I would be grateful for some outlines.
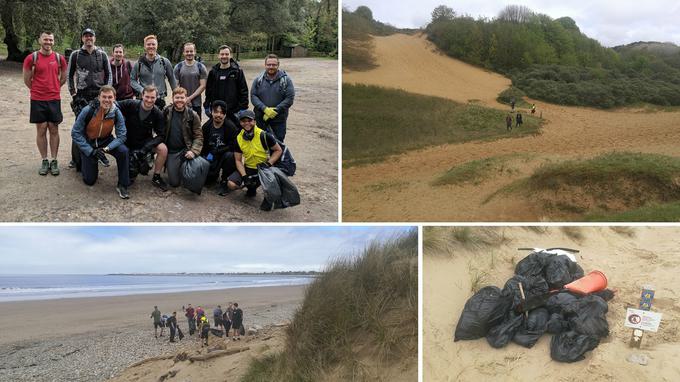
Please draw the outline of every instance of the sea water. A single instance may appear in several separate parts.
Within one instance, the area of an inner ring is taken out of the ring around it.
[[[312,281],[315,277],[299,275],[202,275],[0,275],[0,302],[90,297],[117,296],[139,294],[180,292],[213,290],[233,288],[297,285],[303,285]]]

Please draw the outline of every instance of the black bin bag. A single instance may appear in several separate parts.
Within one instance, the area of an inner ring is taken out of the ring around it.
[[[584,334],[596,336],[599,338],[609,336],[609,330],[608,323],[606,319],[606,314],[608,310],[608,303],[598,296],[593,295],[589,295],[578,299],[567,306],[564,310],[564,315],[569,318],[570,325],[572,329],[580,334]]]
[[[501,291],[498,287],[492,286],[488,286],[481,289],[468,300],[460,317],[455,330],[454,341],[463,340],[472,340],[481,338],[486,336],[490,328],[495,326],[502,322],[510,308],[512,303],[511,299],[502,295]]]
[[[210,164],[205,158],[199,156],[192,159],[183,161],[181,165],[181,176],[182,186],[188,190],[199,195],[200,195],[208,175]]]
[[[501,348],[507,345],[513,338],[524,321],[524,315],[518,313],[510,312],[506,317],[506,319],[498,325],[490,329],[486,337],[488,343],[495,348]]]
[[[547,324],[550,315],[546,308],[539,308],[531,311],[523,326],[519,328],[512,340],[519,345],[529,348],[533,347],[546,330]]]
[[[585,358],[584,353],[594,349],[599,345],[599,340],[597,337],[590,335],[576,333],[575,331],[567,331],[553,336],[551,343],[551,358],[557,361],[570,363],[582,360]]]

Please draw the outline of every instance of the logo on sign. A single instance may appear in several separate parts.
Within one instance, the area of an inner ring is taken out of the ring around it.
[[[639,324],[642,320],[642,318],[638,315],[634,314],[629,316],[628,321],[633,324]]]

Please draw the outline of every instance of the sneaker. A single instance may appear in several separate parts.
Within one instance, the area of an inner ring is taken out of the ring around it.
[[[256,188],[248,188],[246,194],[247,197],[255,197],[256,195]]]
[[[53,159],[50,163],[50,171],[53,176],[56,176],[60,174],[60,171],[58,167],[58,163],[56,159]]]
[[[39,174],[43,176],[44,176],[48,173],[50,165],[48,160],[43,158],[41,166],[39,170]]]
[[[109,167],[110,166],[110,162],[106,156],[106,155],[101,156],[103,157],[98,158],[99,163],[105,167]]]
[[[223,181],[222,183],[221,181],[218,187],[218,195],[222,196],[226,196],[229,192],[230,191],[229,189],[226,181]]]
[[[154,175],[151,181],[153,185],[157,187],[163,191],[164,192],[168,190],[168,187],[166,183],[161,177],[160,175],[156,176],[157,175]]]
[[[265,198],[262,202],[260,206],[260,209],[264,211],[269,211],[273,210],[273,204],[271,203]]]
[[[76,167],[76,163],[72,160],[70,160],[68,166],[68,168],[74,168]]]
[[[123,199],[127,199],[129,198],[129,194],[126,186],[125,186],[118,184],[116,188],[120,197]]]

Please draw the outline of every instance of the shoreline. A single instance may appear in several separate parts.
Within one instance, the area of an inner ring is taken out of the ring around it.
[[[59,299],[20,301],[0,302],[0,309],[4,312],[0,317],[0,332],[6,333],[0,339],[0,346],[17,341],[49,337],[57,337],[82,333],[98,329],[114,328],[130,325],[145,325],[152,328],[152,320],[148,317],[156,304],[163,314],[169,314],[177,310],[180,324],[186,324],[186,320],[180,312],[182,307],[190,303],[195,307],[201,305],[211,314],[212,308],[218,305],[226,306],[230,302],[238,302],[248,319],[248,309],[256,309],[302,302],[304,285],[295,286],[274,286],[230,288],[217,290],[140,294],[120,296],[67,298]],[[17,323],[32,329],[25,333],[13,330]]]
[[[224,307],[230,302],[238,302],[244,313],[244,326],[248,328],[257,325],[264,327],[276,326],[290,321],[304,297],[305,286],[283,286],[279,287],[254,287],[236,288],[214,291],[119,296],[111,297],[11,302],[0,303],[3,314],[0,321],[0,380],[20,380],[43,381],[61,380],[102,381],[113,377],[136,362],[200,345],[196,333],[192,338],[188,334],[187,320],[179,309],[190,302],[194,307],[202,305],[212,323],[212,308],[219,304]],[[155,304],[163,314],[171,314],[173,310],[177,310],[179,326],[186,336],[182,341],[170,344],[167,329],[163,337],[154,338],[153,320],[149,316]]]

